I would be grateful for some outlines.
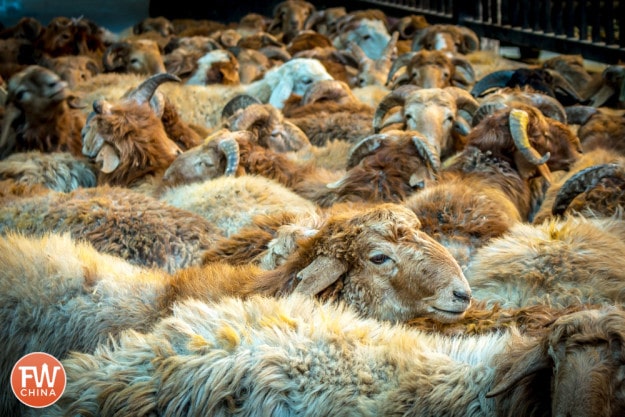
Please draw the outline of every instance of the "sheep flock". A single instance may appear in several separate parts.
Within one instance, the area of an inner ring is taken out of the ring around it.
[[[579,55],[558,55],[547,59],[511,60],[481,48],[481,39],[467,27],[430,23],[421,15],[390,16],[377,9],[320,8],[304,0],[284,0],[267,16],[249,12],[237,22],[150,17],[116,34],[84,17],[57,17],[46,23],[27,16],[0,31],[0,338],[4,346],[0,361],[0,416],[474,416],[615,417],[625,413],[625,65],[592,66]],[[54,404],[40,409],[25,405],[13,394],[9,383],[15,362],[30,352],[45,352],[61,360],[67,376],[65,391]]]

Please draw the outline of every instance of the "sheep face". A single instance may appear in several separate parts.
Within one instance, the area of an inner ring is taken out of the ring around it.
[[[113,43],[108,47],[103,56],[103,63],[106,71],[111,72],[122,72],[149,75],[167,72],[166,71],[164,60],[157,42],[149,39],[140,39]]]
[[[187,80],[187,84],[191,84],[204,85],[213,84],[236,85],[240,84],[239,71],[239,62],[231,52],[224,50],[216,50],[209,52],[200,58],[197,63],[198,67],[191,77]]]
[[[346,31],[332,41],[334,46],[339,49],[344,49],[352,42],[359,46],[362,50],[370,59],[377,60],[383,57],[384,50],[391,38],[384,22],[379,20],[367,19],[361,19],[357,25],[350,30]]]
[[[462,318],[470,303],[471,290],[458,264],[444,247],[420,230],[420,222],[412,211],[400,205],[392,204],[381,204],[360,213],[348,213],[331,218],[308,243],[303,245],[303,250],[315,255],[314,259],[308,259],[308,265],[297,274],[300,282],[295,291],[315,293],[324,290],[327,275],[334,275],[330,280],[338,280],[339,276],[343,276],[343,287],[340,291],[344,300],[364,316],[397,322],[405,321],[418,316],[427,316],[439,321],[450,322]],[[323,263],[324,269],[313,274],[312,280],[308,274]],[[311,285],[316,289],[307,292]]]
[[[58,56],[69,55],[89,54],[91,52],[102,52],[105,48],[103,37],[98,27],[92,22],[86,19],[76,18],[58,17],[51,20],[44,30],[42,34],[36,42],[37,47],[54,57]]]
[[[65,56],[53,58],[43,64],[60,76],[63,80],[67,82],[70,88],[72,88],[79,84],[87,81],[100,72],[100,69],[97,63],[90,57],[86,56],[77,55],[75,56]]]
[[[30,66],[9,79],[7,91],[7,103],[11,103],[16,107],[24,112],[27,117],[44,117],[47,113],[51,113],[54,108],[65,102],[69,95],[68,84],[52,71],[46,68],[39,66]]]

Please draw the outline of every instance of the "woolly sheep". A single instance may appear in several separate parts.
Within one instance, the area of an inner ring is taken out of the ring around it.
[[[244,301],[233,299],[207,304],[191,300],[176,305],[172,316],[161,321],[148,333],[126,332],[119,342],[99,346],[93,354],[74,353],[63,362],[69,380],[64,395],[44,413],[53,416],[86,413],[94,415],[150,413],[173,416],[202,415],[290,415],[377,416],[381,415],[546,416],[604,416],[625,412],[625,404],[620,387],[620,376],[624,370],[622,356],[624,312],[617,310],[590,310],[563,316],[538,337],[522,336],[515,330],[483,336],[449,338],[369,320],[360,319],[344,308],[315,303],[298,295],[286,299],[274,300],[257,297]],[[34,408],[31,415],[41,415]]]
[[[0,208],[0,232],[5,234],[11,231],[20,231],[31,235],[42,235],[50,231],[69,232],[75,238],[82,238],[92,243],[100,251],[119,256],[134,264],[161,268],[172,271],[201,262],[203,252],[209,248],[220,235],[217,227],[202,217],[186,210],[179,209],[138,192],[120,187],[99,186],[91,188],[79,188],[69,193],[50,192],[44,195],[18,199],[6,202]]]

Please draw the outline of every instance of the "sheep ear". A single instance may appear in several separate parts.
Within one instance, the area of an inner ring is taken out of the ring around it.
[[[325,256],[318,256],[305,268],[298,273],[297,277],[300,281],[295,290],[306,295],[315,295],[327,288],[339,279],[341,275],[347,271],[346,265],[338,259]]]
[[[513,364],[511,368],[503,377],[486,395],[486,397],[495,397],[508,391],[525,378],[542,370],[549,369],[550,367],[548,356],[543,350],[540,343],[533,348],[526,352],[517,362]]]
[[[113,147],[108,144],[104,144],[98,153],[96,157],[96,162],[102,162],[102,166],[101,171],[106,174],[113,172],[120,164],[120,159],[117,153]]]
[[[293,82],[291,77],[283,77],[278,84],[274,89],[271,95],[269,100],[269,104],[273,105],[276,109],[282,109],[284,106],[284,102],[288,99],[292,92],[293,88]]]

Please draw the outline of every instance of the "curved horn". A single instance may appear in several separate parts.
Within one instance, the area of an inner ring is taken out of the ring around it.
[[[475,84],[476,80],[476,76],[474,68],[472,64],[466,58],[455,55],[451,59],[452,64],[455,66],[455,70],[452,79],[453,84],[464,89],[468,89],[471,86]]]
[[[277,60],[285,62],[291,59],[293,57],[283,47],[271,46],[266,46],[259,48],[259,51],[269,59]]]
[[[322,80],[314,83],[307,89],[302,99],[302,105],[309,104],[324,100],[339,101],[344,98],[350,97],[355,99],[348,85],[341,81],[337,80]]]
[[[409,52],[398,56],[393,62],[389,71],[387,78],[386,85],[389,85],[395,74],[400,68],[407,66],[412,59],[418,52]]]
[[[541,156],[535,148],[531,144],[527,132],[529,121],[529,116],[526,111],[517,109],[511,109],[509,116],[509,126],[512,137],[517,148],[528,162],[536,166],[538,170],[545,179],[551,183],[552,179],[551,173],[546,163],[550,156],[549,152]]]
[[[536,92],[530,93],[530,92],[525,93],[531,102],[531,104],[542,112],[546,116],[565,124],[567,123],[567,113],[563,105],[556,99],[546,94]]]
[[[399,105],[403,106],[412,92],[419,90],[418,86],[410,85],[405,85],[397,88],[383,98],[378,105],[374,113],[373,124],[374,132],[377,133],[381,130],[381,124],[385,115],[394,107]]]
[[[234,176],[237,172],[240,160],[240,156],[239,147],[238,143],[232,135],[230,135],[218,141],[217,149],[224,154],[226,158],[226,168],[224,172],[224,176]]]
[[[424,159],[430,166],[434,173],[439,173],[441,165],[440,157],[436,151],[429,144],[428,140],[422,135],[414,134],[414,132],[409,132],[412,136],[412,141],[422,159]]]
[[[125,58],[129,53],[131,49],[130,43],[126,42],[117,42],[110,45],[104,52],[102,57],[102,61],[105,71],[110,72],[121,71],[125,71]]]
[[[449,86],[444,88],[444,91],[448,92],[454,97],[456,104],[458,110],[462,110],[469,114],[472,117],[480,106],[480,103],[467,91],[459,87]]]
[[[462,43],[462,50],[457,51],[466,54],[478,50],[480,45],[479,39],[476,33],[472,30],[467,27],[457,25],[456,27],[459,29],[461,35]]]
[[[392,34],[390,39],[384,49],[382,53],[380,58],[376,62],[376,67],[382,68],[391,64],[393,60],[393,56],[396,51],[396,47],[399,36],[399,33],[396,31],[392,33]]]
[[[250,95],[241,94],[236,96],[227,103],[224,107],[221,114],[222,120],[226,120],[236,113],[239,109],[244,109],[253,104],[262,104],[260,100]]]
[[[581,125],[586,124],[591,117],[596,114],[601,113],[597,108],[590,106],[578,105],[573,106],[569,106],[565,108],[566,118],[568,124]]]
[[[472,88],[471,93],[474,97],[478,97],[489,90],[494,88],[498,88],[505,87],[508,82],[511,78],[515,72],[514,70],[498,70],[500,71],[495,71],[488,74],[479,80]]]
[[[550,69],[545,69],[551,76],[553,80],[553,84],[554,90],[558,89],[575,100],[577,102],[582,102],[585,100],[580,97],[578,92],[574,86],[565,78],[558,72],[554,70]]]
[[[246,108],[240,113],[234,117],[230,124],[230,130],[235,131],[243,131],[250,130],[254,125],[263,124],[267,124],[272,115],[270,109],[266,106],[262,104],[252,104]]]
[[[381,146],[382,142],[389,139],[388,134],[373,134],[362,139],[352,147],[347,158],[346,169],[348,170],[358,165],[361,160],[367,156],[373,153]]]
[[[594,188],[603,178],[610,177],[616,177],[625,182],[625,169],[620,164],[601,164],[586,168],[576,173],[567,180],[562,186],[557,194],[556,198],[552,207],[552,215],[562,215],[566,210],[575,197]]]
[[[126,96],[126,100],[135,100],[137,103],[142,104],[149,101],[160,84],[171,81],[176,82],[181,82],[180,78],[172,74],[166,73],[159,73],[148,78]]]

